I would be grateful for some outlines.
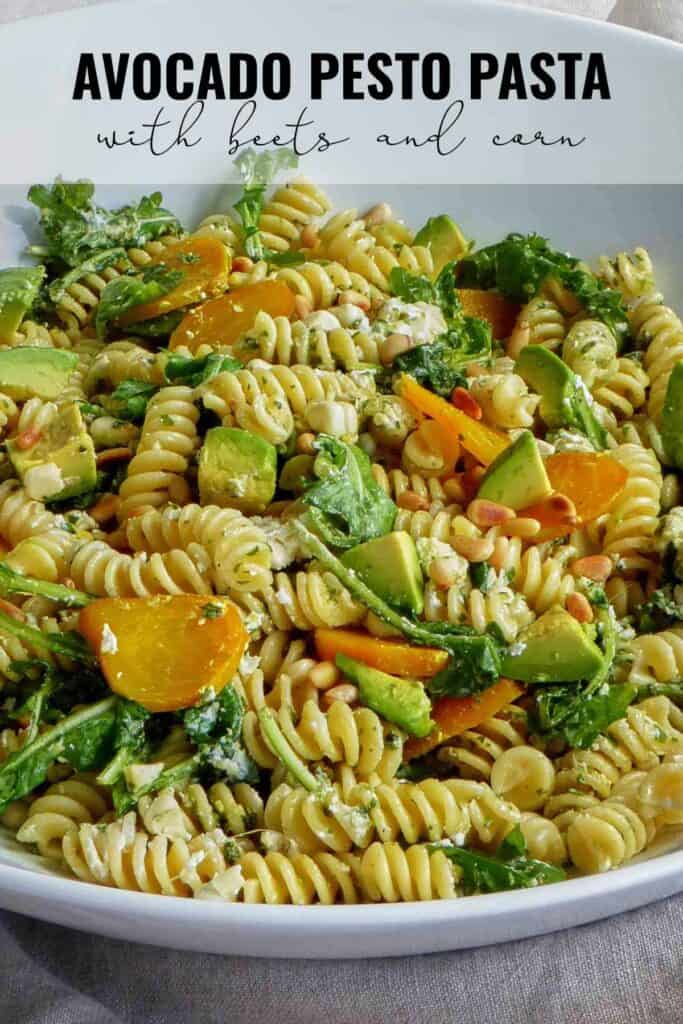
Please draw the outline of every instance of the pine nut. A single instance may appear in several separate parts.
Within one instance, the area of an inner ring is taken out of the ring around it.
[[[580,558],[574,561],[570,566],[570,570],[574,576],[581,577],[585,577],[595,582],[603,582],[607,580],[613,569],[613,564],[610,558],[604,555],[593,555]]]
[[[328,690],[337,683],[340,677],[340,673],[338,667],[332,662],[328,661],[324,661],[316,664],[310,671],[308,675],[308,679],[316,689],[323,690]]]
[[[476,526],[469,520],[463,516],[457,515],[451,520],[451,531],[454,536],[479,537],[480,533]]]
[[[301,248],[311,249],[316,248],[319,243],[319,236],[315,226],[308,224],[302,231],[300,237]]]
[[[397,333],[392,333],[381,343],[380,350],[380,359],[384,365],[390,365],[397,356],[413,348],[414,344],[413,339],[408,335]]]
[[[297,451],[302,454],[312,455],[315,454],[315,449],[314,444],[316,439],[316,435],[310,432],[304,432],[298,436],[296,443]]]
[[[312,307],[309,301],[303,295],[297,295],[294,300],[294,312],[296,320],[303,320],[312,313]]]
[[[456,552],[471,562],[482,562],[487,561],[493,553],[494,547],[494,541],[489,537],[469,537],[461,535],[455,535],[452,541],[452,545]]]
[[[265,514],[268,516],[279,517],[288,508],[291,503],[291,500],[279,500],[272,503],[267,507]]]
[[[469,504],[466,512],[467,516],[476,526],[485,528],[492,526],[496,526],[515,518],[515,514],[514,510],[501,504],[484,499],[476,499]]]
[[[589,623],[593,621],[594,617],[592,608],[586,597],[580,593],[574,592],[567,597],[566,607],[567,611],[580,623]]]
[[[446,589],[454,585],[460,577],[461,573],[461,564],[456,558],[445,556],[435,558],[430,562],[428,573],[431,580],[440,588]]]
[[[337,305],[354,305],[366,312],[370,312],[371,304],[369,299],[361,293],[353,289],[349,289],[340,293]]]
[[[347,704],[352,704],[358,701],[359,697],[359,692],[356,686],[350,683],[340,683],[325,691],[322,696],[321,702],[326,709],[329,709],[335,701],[340,701]]]
[[[99,523],[104,523],[116,516],[120,508],[121,502],[120,498],[113,493],[103,494],[93,507],[89,509],[89,515]]]
[[[541,530],[541,525],[539,521],[532,518],[522,517],[514,519],[502,524],[499,528],[500,535],[510,537],[518,537],[524,539],[530,539],[536,536]]]
[[[460,478],[452,477],[443,482],[443,489],[445,496],[455,502],[462,503],[466,501],[466,493]]]
[[[131,448],[122,446],[108,449],[101,452],[97,455],[96,462],[97,466],[100,467],[107,465],[113,462],[130,461],[133,454]]]
[[[389,221],[392,217],[393,213],[389,204],[385,202],[381,202],[372,207],[363,217],[366,228],[376,227]]]
[[[233,272],[242,273],[247,273],[253,269],[254,265],[253,261],[249,257],[243,256],[238,256],[233,259],[231,269]]]
[[[411,511],[427,511],[430,506],[429,500],[422,496],[411,490],[405,490],[398,498],[396,503],[399,508],[405,509]]]
[[[453,406],[475,420],[481,420],[482,416],[482,410],[479,404],[474,397],[466,388],[460,387],[456,387],[451,394],[450,400]]]

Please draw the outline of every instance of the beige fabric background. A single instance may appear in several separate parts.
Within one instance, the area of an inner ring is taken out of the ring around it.
[[[227,1024],[454,1024],[680,1024],[683,1020],[683,900],[683,895],[609,920],[536,939],[472,951],[388,960],[334,962],[224,958],[187,954],[105,940],[14,915],[0,913],[0,1024]],[[617,0],[539,0],[535,3],[512,2],[620,22],[683,41],[683,0]],[[99,0],[2,0],[0,22],[82,6]]]

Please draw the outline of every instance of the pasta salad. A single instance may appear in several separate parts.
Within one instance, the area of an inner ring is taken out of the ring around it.
[[[304,178],[269,187],[290,156],[248,153],[240,161],[245,185],[233,211],[214,213],[188,231],[154,193],[116,211],[98,207],[90,182],[61,182],[29,189],[43,238],[29,249],[36,265],[0,270],[0,825],[84,882],[159,894],[274,904],[386,902],[448,898],[545,884],[621,866],[683,820],[683,324],[658,291],[646,250],[602,259],[595,270],[536,235],[513,234],[479,249],[446,213],[413,232],[386,204],[332,213],[327,194]]]

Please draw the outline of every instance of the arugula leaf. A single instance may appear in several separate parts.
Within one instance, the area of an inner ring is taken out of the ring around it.
[[[625,716],[628,707],[637,696],[636,687],[626,684],[605,684],[600,690],[590,693],[587,687],[577,690],[576,685],[547,686],[538,689],[535,696],[535,707],[532,716],[532,728],[540,734],[562,739],[569,747],[584,749],[590,747],[609,725]]]
[[[667,584],[665,586],[653,592],[645,603],[637,608],[635,618],[634,625],[638,633],[660,632],[667,629],[672,625],[683,620],[683,602],[678,599],[677,590],[683,597],[683,586]]]
[[[337,548],[350,548],[372,538],[382,536],[391,531],[397,512],[396,506],[374,480],[369,458],[359,447],[347,444],[329,435],[320,434],[314,444],[318,452],[313,469],[319,480],[308,488],[301,500],[311,508],[310,514],[318,532],[326,542]]]
[[[178,285],[184,276],[182,271],[175,269],[169,269],[161,263],[149,267],[136,275],[123,275],[107,283],[102,292],[95,314],[95,324],[97,336],[101,338],[105,337],[109,323],[117,320],[127,311],[142,304],[154,301],[167,294]]]
[[[135,324],[135,335],[138,337],[154,339],[165,338],[171,335],[179,325],[185,314],[185,310],[176,310],[148,320],[139,322]]]
[[[602,668],[583,686],[564,684],[553,686],[543,685],[535,689],[535,706],[531,713],[532,728],[540,734],[562,740],[571,747],[588,748],[611,723],[624,717],[637,692],[634,686],[623,684],[612,684],[608,683],[616,653],[616,623],[613,609],[608,604],[606,608],[596,603],[597,614],[596,618],[604,652]]]
[[[88,274],[99,274],[108,267],[118,264],[123,264],[129,267],[130,262],[124,249],[120,248],[111,248],[100,252],[93,255],[63,275],[52,281],[48,288],[48,295],[53,304],[58,304],[63,300],[71,286],[79,282]]]
[[[49,767],[59,758],[64,759],[77,770],[94,770],[102,765],[110,755],[116,717],[115,710],[117,697],[111,696],[81,709],[64,718],[38,736],[0,764],[0,812],[4,811],[9,803],[26,795],[45,781]]]
[[[244,708],[241,698],[232,685],[226,685],[219,695],[183,712],[183,723],[189,738],[197,747],[196,753],[162,772],[156,777],[133,791],[129,791],[121,777],[113,792],[114,804],[119,815],[136,806],[141,797],[168,787],[181,785],[190,778],[208,775],[212,777],[218,776],[232,783],[247,781],[253,783],[258,781],[258,768],[242,745],[241,736]]]
[[[75,632],[47,632],[15,619],[3,611],[0,611],[0,631],[17,637],[34,649],[40,651],[47,651],[68,657],[88,665],[94,666],[97,661],[80,634]]]
[[[562,869],[542,861],[528,858],[526,854],[526,842],[518,826],[507,838],[494,856],[489,856],[461,847],[436,843],[429,846],[431,854],[439,850],[450,860],[459,867],[462,873],[461,881],[466,894],[491,893],[514,889],[534,887],[564,880],[567,876]]]
[[[494,625],[483,635],[476,634],[472,628],[441,622],[416,622],[394,610],[339,561],[303,520],[292,520],[293,529],[300,536],[302,547],[314,558],[321,562],[324,568],[333,573],[358,601],[419,646],[436,646],[450,653],[451,659],[446,669],[429,682],[430,692],[453,693],[460,695],[474,694],[489,687],[498,680],[505,645],[499,630]],[[311,516],[310,510],[306,518]]]
[[[436,292],[434,283],[426,276],[414,274],[400,267],[394,267],[391,271],[389,277],[389,287],[391,294],[408,303],[415,303],[421,301],[429,303],[436,303]]]
[[[94,254],[115,247],[127,249],[141,246],[164,235],[180,233],[181,227],[175,216],[161,206],[162,197],[159,191],[141,198],[137,205],[126,205],[115,211],[109,211],[95,204],[93,183],[86,181],[67,182],[58,180],[52,186],[34,185],[29,189],[28,198],[40,210],[40,221],[46,240],[46,246],[31,246],[29,251],[54,263],[75,267]]]
[[[165,377],[171,383],[182,383],[194,388],[211,379],[221,372],[242,370],[243,365],[239,360],[216,353],[211,353],[201,358],[190,358],[174,354],[169,355],[164,368]]]
[[[456,262],[452,261],[444,266],[434,283],[426,276],[414,275],[400,268],[393,268],[389,280],[391,293],[409,302],[422,301],[438,305],[442,311],[447,324],[447,330],[430,343],[418,346],[398,356],[392,363],[392,371],[409,373],[421,384],[442,396],[449,396],[456,386],[466,386],[467,381],[463,371],[469,362],[489,358],[492,346],[491,326],[481,319],[464,315],[456,286]]]
[[[123,380],[105,400],[107,411],[118,419],[137,423],[141,423],[144,419],[149,401],[160,389],[157,385],[135,380]]]
[[[468,569],[472,588],[477,589],[483,594],[487,594],[497,580],[497,576],[495,571],[489,563],[485,562],[470,563]]]
[[[254,149],[247,149],[234,161],[244,182],[243,193],[234,207],[241,219],[244,231],[244,245],[246,253],[252,260],[272,259],[273,254],[265,248],[262,242],[259,229],[259,222],[264,203],[266,189],[281,169],[297,167],[298,159],[294,152],[287,149],[268,151],[258,155]]]
[[[575,258],[551,248],[547,240],[536,234],[525,235],[512,233],[499,243],[469,254],[458,263],[456,274],[459,286],[469,288],[495,289],[511,300],[524,303],[536,295],[547,278],[554,277],[575,294],[589,315],[606,323],[620,343],[628,336],[630,328],[621,293],[609,288],[596,278]]]
[[[395,358],[392,364],[392,371],[408,373],[424,386],[444,397],[449,397],[456,386],[467,387],[467,380],[464,371],[469,362],[488,358],[491,353],[492,340],[490,324],[477,318],[466,316],[431,343],[419,345]]]
[[[31,595],[39,595],[55,601],[67,607],[82,607],[89,603],[93,598],[86,594],[61,584],[56,584],[26,576],[14,571],[5,562],[0,562],[0,595],[7,596],[12,594]]]
[[[120,779],[126,766],[141,758],[148,748],[146,727],[152,716],[150,712],[139,704],[124,698],[119,698],[116,708],[112,745],[114,756],[107,766],[98,775],[97,780],[100,784],[112,786]]]

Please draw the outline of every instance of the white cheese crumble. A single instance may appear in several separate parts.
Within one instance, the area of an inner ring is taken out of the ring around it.
[[[54,462],[48,462],[28,469],[23,476],[24,489],[29,497],[36,500],[40,500],[63,491],[65,485],[60,468]]]
[[[108,623],[105,623],[102,628],[101,635],[100,652],[104,654],[113,654],[118,652],[118,642],[116,634],[112,630]]]

